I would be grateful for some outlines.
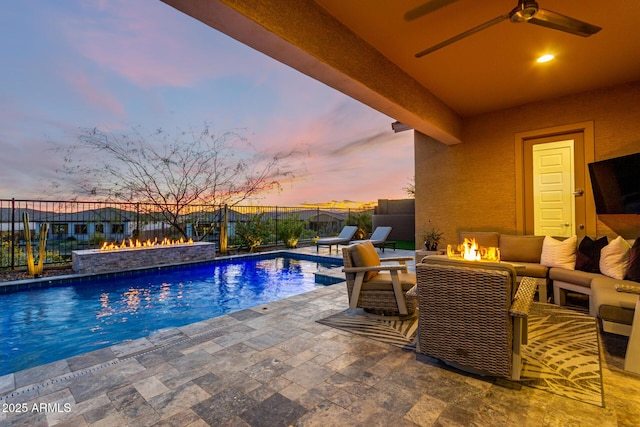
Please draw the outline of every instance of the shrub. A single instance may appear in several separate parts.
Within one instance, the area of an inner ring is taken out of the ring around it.
[[[265,219],[263,213],[250,216],[249,222],[241,222],[236,225],[235,234],[240,246],[249,248],[250,252],[253,252],[256,247],[260,246],[263,242],[267,241],[271,233],[271,228],[270,219]]]
[[[296,216],[292,218],[287,218],[282,220],[278,222],[278,240],[282,240],[287,248],[293,248],[297,247],[297,243],[305,228],[304,223],[300,220],[299,216]]]

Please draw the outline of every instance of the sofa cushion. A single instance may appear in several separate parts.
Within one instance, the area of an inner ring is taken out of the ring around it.
[[[601,273],[612,278],[622,280],[625,276],[629,263],[630,251],[631,247],[627,241],[620,236],[618,236],[601,250],[600,267]]]
[[[563,282],[575,284],[587,287],[590,287],[592,280],[593,280],[599,277],[605,277],[600,274],[587,272],[576,270],[572,270],[561,268],[550,268],[549,273],[549,277],[551,280],[555,280]]]
[[[351,255],[354,267],[363,267],[378,266],[381,264],[380,259],[375,248],[371,242],[367,241],[353,246],[351,251]],[[369,271],[365,273],[364,281],[369,281],[378,274],[378,271]]]
[[[496,232],[484,231],[480,231],[476,232],[472,231],[463,231],[459,233],[460,243],[462,243],[465,238],[470,240],[475,238],[477,246],[486,247],[499,247],[499,238],[500,234]]]
[[[630,281],[640,282],[640,237],[635,240],[635,241],[630,251],[630,255],[628,268],[625,277],[626,280],[632,280]]]
[[[592,310],[591,315],[598,315],[601,306],[605,305],[613,307],[618,307],[623,309],[634,310],[638,298],[637,294],[616,291],[615,285],[622,282],[601,275],[592,281],[591,286],[592,292],[590,305]],[[635,282],[627,281],[630,284],[635,284]]]
[[[600,273],[600,257],[601,249],[608,244],[608,240],[606,236],[603,237],[594,241],[594,240],[587,236],[582,239],[577,248],[575,269],[588,272]]]
[[[513,262],[519,268],[515,269],[520,277],[524,276],[538,278],[546,278],[548,275],[549,267],[544,266],[538,263]]]
[[[632,325],[635,312],[635,309],[623,308],[611,305],[601,304],[598,310],[598,317],[604,320],[617,323],[623,324]]]
[[[544,236],[522,235],[515,235],[501,234],[499,242],[500,254],[500,259],[506,261],[517,261],[529,263],[540,263],[542,247],[543,246]]]
[[[558,267],[573,270],[575,269],[576,252],[577,236],[573,236],[568,238],[563,241],[557,240],[550,236],[545,236],[543,243],[540,264],[550,267]]]

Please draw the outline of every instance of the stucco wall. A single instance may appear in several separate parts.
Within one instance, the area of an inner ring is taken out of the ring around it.
[[[515,135],[519,133],[589,121],[594,123],[595,161],[633,153],[640,151],[640,81],[632,83],[536,103],[485,115],[465,119],[463,131],[463,143],[453,146],[447,146],[419,133],[415,132],[416,231],[423,229],[429,222],[444,231],[444,244],[456,242],[458,231],[463,229],[484,230],[494,230],[507,233],[516,233],[516,186]],[[599,219],[597,225],[597,235],[616,234]]]

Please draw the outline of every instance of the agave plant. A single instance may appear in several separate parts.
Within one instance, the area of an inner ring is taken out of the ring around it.
[[[36,266],[31,243],[31,234],[28,211],[23,213],[24,234],[26,243],[27,263],[28,273],[34,277],[42,274],[45,255],[46,240],[48,232],[48,223],[41,224],[39,231],[39,252],[38,263]]]

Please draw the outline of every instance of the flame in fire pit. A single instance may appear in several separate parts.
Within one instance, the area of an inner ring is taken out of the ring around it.
[[[462,244],[458,245],[448,245],[447,254],[450,258],[461,258],[472,261],[479,261],[483,260],[488,261],[500,261],[500,252],[498,247],[480,247],[477,243],[475,239],[471,239],[465,238]]]
[[[462,245],[463,247],[463,252],[462,254],[464,259],[467,260],[477,261],[481,260],[481,255],[479,251],[479,248],[477,244],[475,239],[468,240],[470,239],[465,238]]]
[[[182,238],[178,240],[173,240],[165,238],[159,242],[156,237],[153,241],[149,239],[145,241],[142,241],[130,239],[129,240],[123,239],[121,243],[112,243],[104,242],[100,250],[102,251],[106,251],[124,249],[130,249],[146,247],[163,246],[173,246],[187,244],[192,244],[195,242],[190,238],[187,242]]]

